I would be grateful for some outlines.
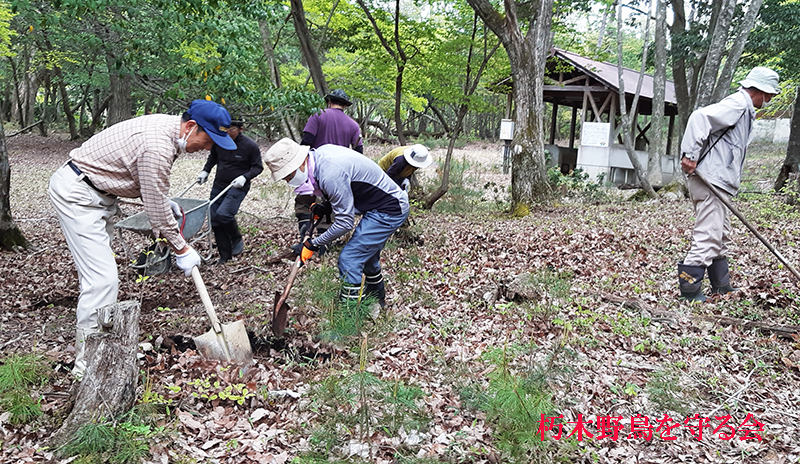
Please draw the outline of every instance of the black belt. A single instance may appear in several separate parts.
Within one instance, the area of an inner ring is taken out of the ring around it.
[[[99,193],[108,196],[112,196],[109,193],[96,187],[86,175],[84,175],[82,180],[93,189]],[[81,170],[70,160],[67,164],[69,165],[71,169],[75,172],[75,174],[79,176],[83,174]]]

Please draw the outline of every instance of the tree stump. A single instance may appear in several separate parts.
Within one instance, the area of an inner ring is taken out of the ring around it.
[[[140,305],[138,301],[125,301],[105,306],[99,310],[101,314],[106,311],[111,315],[114,324],[108,332],[94,334],[87,336],[85,356],[87,368],[75,394],[74,406],[59,430],[51,438],[55,446],[60,446],[70,440],[82,426],[107,420],[114,420],[130,410],[135,400],[138,380],[137,353],[139,333],[138,321],[140,312]]]

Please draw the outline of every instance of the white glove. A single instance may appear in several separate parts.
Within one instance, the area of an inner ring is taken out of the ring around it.
[[[232,189],[233,188],[240,188],[244,186],[247,181],[247,180],[244,175],[240,175],[231,182]]]
[[[401,189],[404,190],[408,190],[408,188],[410,184],[410,180],[407,178],[403,180],[401,184]]]
[[[183,213],[178,203],[172,200],[169,200],[170,207],[172,211],[173,215],[176,219],[179,219],[183,217]]]
[[[183,254],[176,254],[176,263],[179,268],[184,271],[185,275],[187,276],[191,275],[192,268],[201,264],[201,259],[198,253],[191,247],[189,247],[188,251]]]
[[[205,171],[201,171],[201,172],[197,177],[197,182],[202,185],[202,184],[206,182],[209,175],[209,173]]]

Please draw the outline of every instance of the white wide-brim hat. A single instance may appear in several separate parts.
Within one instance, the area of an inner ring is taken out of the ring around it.
[[[748,74],[745,79],[739,82],[742,87],[747,88],[754,88],[773,95],[780,93],[779,84],[779,75],[772,69],[764,67],[754,67]]]
[[[405,160],[412,166],[418,168],[427,168],[433,161],[429,154],[428,149],[424,146],[420,144],[416,144],[405,149],[403,153]]]
[[[263,157],[263,160],[267,165],[272,173],[272,177],[274,181],[279,181],[298,169],[306,158],[310,148],[309,146],[300,145],[289,138],[283,138],[270,148]]]

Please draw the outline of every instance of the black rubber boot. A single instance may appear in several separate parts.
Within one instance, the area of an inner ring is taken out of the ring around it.
[[[360,283],[355,284],[343,283],[340,289],[338,298],[340,307],[343,309],[351,309],[357,307],[361,293],[361,287]]]
[[[711,284],[711,294],[726,294],[740,290],[731,286],[729,276],[729,269],[727,257],[718,257],[713,260],[711,265],[707,268],[709,280]]]
[[[706,301],[706,297],[702,292],[702,283],[705,273],[705,267],[701,266],[694,266],[686,265],[679,261],[678,266],[678,273],[679,287],[682,298],[688,301],[702,302]]]
[[[219,226],[213,228],[217,247],[220,258],[219,259],[218,264],[224,264],[232,258],[232,247],[231,238],[228,232],[228,224]]]
[[[228,234],[230,238],[231,244],[231,253],[233,257],[238,256],[242,254],[244,245],[243,238],[239,230],[238,224],[235,220],[227,225],[228,229]]]
[[[381,308],[384,309],[386,305],[385,296],[385,286],[381,271],[375,276],[365,275],[365,291],[366,295],[376,298]]]

